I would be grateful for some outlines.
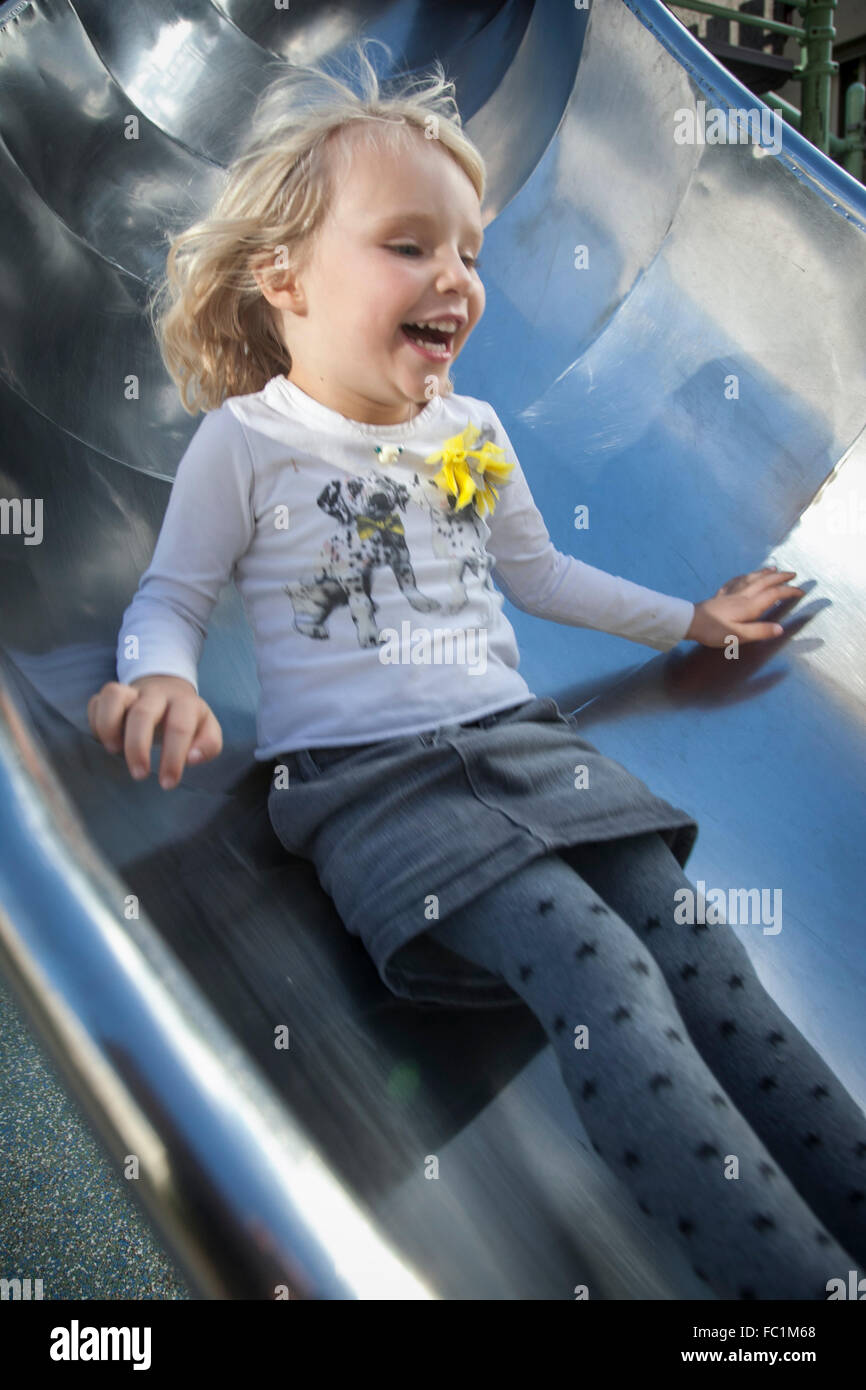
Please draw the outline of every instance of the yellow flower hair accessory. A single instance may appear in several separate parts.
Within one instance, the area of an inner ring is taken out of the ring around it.
[[[461,510],[474,500],[479,516],[493,512],[498,496],[498,491],[485,475],[490,474],[498,482],[506,482],[515,465],[505,461],[503,448],[486,440],[480,449],[475,448],[481,430],[469,421],[464,431],[446,440],[439,451],[427,456],[425,463],[442,462],[442,467],[432,480],[444,491],[456,499],[456,510]]]

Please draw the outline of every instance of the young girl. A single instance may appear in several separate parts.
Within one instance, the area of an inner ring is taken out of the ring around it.
[[[184,767],[219,755],[222,732],[197,688],[197,667],[209,615],[225,582],[236,577],[256,639],[261,694],[256,758],[275,762],[268,814],[285,849],[312,860],[348,931],[360,937],[388,988],[404,999],[489,1006],[526,1002],[546,1031],[591,1142],[641,1206],[679,1239],[697,1274],[722,1298],[825,1299],[828,1281],[866,1263],[866,1120],[852,1098],[762,987],[745,951],[728,924],[685,924],[675,910],[698,825],[580,737],[576,720],[527,688],[500,591],[525,610],[561,623],[607,630],[665,651],[684,638],[718,649],[732,633],[742,642],[767,640],[782,630],[760,615],[801,590],[787,584],[794,572],[754,571],[694,605],[609,575],[555,551],[504,428],[488,402],[454,392],[449,370],[482,315],[483,160],[466,136],[443,69],[384,96],[362,44],[358,53],[361,91],[320,70],[294,70],[266,93],[252,134],[211,213],[172,242],[157,327],[164,357],[189,412],[207,411],[180,462],[154,556],[124,617],[118,645],[117,677],[88,702],[92,731],[144,778],[154,738],[162,736],[161,786],[176,786]]]

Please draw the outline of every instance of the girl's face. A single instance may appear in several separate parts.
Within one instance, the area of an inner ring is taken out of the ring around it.
[[[293,358],[289,378],[308,394],[349,418],[376,424],[400,423],[413,417],[436,390],[444,388],[450,368],[482,314],[486,296],[475,266],[483,237],[479,200],[468,177],[443,146],[413,129],[411,147],[375,153],[353,139],[351,164],[337,191],[331,210],[315,237],[307,265],[291,275],[284,289],[266,296],[281,312],[283,335]],[[404,328],[434,321],[434,328]]]

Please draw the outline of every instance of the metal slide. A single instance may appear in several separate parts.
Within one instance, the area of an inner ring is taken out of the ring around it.
[[[113,672],[119,621],[151,556],[177,462],[194,429],[163,369],[141,308],[172,231],[209,201],[259,91],[284,63],[338,54],[359,30],[386,40],[404,68],[442,58],[491,175],[483,269],[488,309],[454,371],[457,391],[489,399],[505,422],[556,546],[618,575],[698,601],[735,574],[776,562],[808,589],[778,641],[743,648],[737,660],[687,643],[664,656],[605,634],[550,625],[510,607],[529,687],[581,712],[585,735],[701,823],[688,874],[699,887],[781,891],[782,922],[748,920],[737,928],[768,987],[861,1103],[866,1103],[863,926],[866,447],[866,191],[786,126],[781,141],[678,142],[682,114],[760,107],[656,0],[593,0],[589,10],[556,0],[310,4],[282,10],[250,0],[25,0],[0,7],[0,421],[0,963],[29,1022],[114,1159],[141,1156],[137,1196],[198,1297],[273,1297],[276,1284],[311,1298],[570,1298],[581,1281],[599,1298],[707,1298],[684,1256],[642,1215],[591,1150],[536,1020],[523,1008],[478,1013],[406,1007],[387,992],[359,944],[347,936],[308,864],[285,857],[266,820],[267,766],[252,764],[256,686],[251,637],[231,586],[213,614],[200,683],[224,729],[224,756],[164,794],[153,777],[138,785],[89,733],[85,702]],[[427,1156],[440,1158],[440,1181],[425,1179]],[[274,1049],[278,1025],[289,1027],[290,1048]]]

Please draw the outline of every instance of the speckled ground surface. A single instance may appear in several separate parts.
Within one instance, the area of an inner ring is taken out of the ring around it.
[[[43,1299],[188,1299],[193,1297],[180,1271],[158,1243],[154,1231],[89,1128],[21,1016],[5,981],[0,977],[0,1278],[42,1279]]]

